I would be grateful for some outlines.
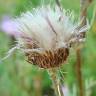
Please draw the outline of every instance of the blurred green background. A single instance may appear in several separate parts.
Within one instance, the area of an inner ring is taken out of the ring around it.
[[[0,62],[0,96],[55,96],[54,93],[52,86],[52,83],[46,71],[38,68],[37,67],[27,63],[25,60],[27,58],[24,58],[23,54],[18,51],[16,51],[7,59],[2,62]],[[10,20],[11,17],[15,17],[20,15],[23,12],[27,12],[25,11],[30,10],[35,7],[42,5],[42,3],[46,4],[50,3],[51,4],[55,3],[55,0],[0,0],[0,59],[4,57],[5,56],[7,51],[15,45],[15,43],[14,39],[12,35],[10,35],[2,30],[2,23],[6,22],[6,21]],[[85,46],[82,51],[82,66],[83,82],[86,87],[88,87],[88,85],[92,83],[94,86],[93,85],[90,89],[90,95],[86,95],[89,96],[96,96],[96,83],[94,83],[96,79],[96,32],[94,32],[90,30],[87,34],[87,39],[85,45]],[[66,65],[63,65],[59,72],[61,72],[60,77],[64,77],[62,81],[66,81],[65,82],[70,88],[72,92],[77,89],[75,88],[73,88],[75,84],[76,80],[76,75],[75,68],[76,58],[74,50],[72,50],[70,57]],[[61,3],[64,8],[69,10],[74,11],[76,19],[78,16],[79,18],[80,8],[80,1],[78,0],[61,0]],[[96,0],[91,4],[91,5],[88,10],[88,17],[89,23],[91,23],[93,15],[94,9],[95,4],[96,6]],[[7,29],[8,25],[3,28]],[[76,96],[71,94],[70,96]]]

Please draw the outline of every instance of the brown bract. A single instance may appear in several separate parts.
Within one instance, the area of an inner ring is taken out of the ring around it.
[[[69,49],[67,48],[58,48],[58,49],[51,51],[52,50],[41,52],[42,53],[36,52],[32,52],[26,53],[27,58],[29,63],[39,66],[41,68],[46,68],[44,69],[49,68],[58,67],[62,64],[65,63],[66,60],[69,54]]]

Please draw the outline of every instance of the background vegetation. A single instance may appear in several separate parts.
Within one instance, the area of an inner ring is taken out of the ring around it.
[[[0,96],[54,96],[53,88],[52,87],[52,83],[46,71],[38,68],[37,67],[27,63],[24,59],[25,59],[22,53],[16,51],[12,56],[2,62],[0,62]],[[6,52],[15,45],[15,42],[13,37],[3,32],[2,27],[2,22],[8,18],[14,17],[20,15],[21,12],[26,12],[26,10],[30,10],[34,7],[42,5],[42,1],[46,4],[50,3],[53,4],[55,0],[41,0],[0,0],[0,29],[0,59],[4,57]],[[90,30],[87,34],[87,39],[85,43],[85,46],[82,50],[82,66],[83,82],[86,88],[88,87],[89,88],[86,92],[89,94],[86,96],[96,96],[96,52],[96,30],[94,31]],[[70,96],[75,96],[76,84],[76,72],[75,68],[76,60],[76,53],[72,50],[70,57],[70,58],[65,66],[64,64],[60,70],[60,77],[62,77],[62,85],[64,80],[65,81],[64,85],[68,85],[71,91],[74,95],[71,94]],[[69,9],[70,11],[74,11],[76,18],[79,16],[80,10],[80,1],[78,0],[61,0],[61,2],[62,6],[66,9]],[[94,7],[96,4],[96,0],[94,0],[94,1],[91,5],[88,10],[88,17],[89,23],[91,23],[94,11]],[[66,89],[65,87],[66,95],[67,93]],[[7,25],[6,28],[7,30]]]

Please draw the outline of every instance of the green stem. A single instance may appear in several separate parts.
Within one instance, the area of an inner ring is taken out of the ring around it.
[[[56,96],[64,96],[61,86],[60,80],[59,79],[57,75],[57,68],[53,68],[55,69],[50,69],[48,70],[53,83],[53,85]]]

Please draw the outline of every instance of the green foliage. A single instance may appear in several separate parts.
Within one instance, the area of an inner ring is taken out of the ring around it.
[[[13,55],[4,61],[2,62],[0,62],[0,96],[43,96],[47,94],[49,95],[47,96],[53,96],[54,94],[53,95],[52,83],[49,77],[47,72],[31,65],[25,61],[23,60],[25,59],[22,53],[16,51]],[[88,31],[87,36],[87,37],[84,48],[82,50],[82,58],[83,62],[82,66],[82,70],[84,81],[85,82],[87,78],[88,80],[92,78],[95,80],[96,80],[96,16],[95,14],[91,29]],[[26,10],[30,10],[34,7],[41,5],[40,0],[29,0],[31,1],[25,0],[7,0],[7,3],[6,0],[0,0],[0,20],[2,19],[3,15],[7,14],[9,16],[18,16],[21,12],[25,12]],[[70,87],[72,89],[73,84],[76,82],[75,64],[76,62],[76,55],[74,50],[71,50],[71,53],[70,58],[67,63],[69,63],[64,65],[63,65],[61,69],[60,68],[61,74],[60,72],[59,76],[63,75],[65,77],[63,78]],[[5,33],[0,31],[0,59],[4,57],[6,52],[14,45],[10,45],[15,41],[12,40],[10,36],[6,35]],[[75,14],[76,12],[76,17],[78,17],[80,12],[79,0],[62,0],[62,6],[67,9],[74,10]],[[95,0],[89,9],[88,14],[88,18],[90,22],[92,21],[94,5],[95,2],[96,5],[96,0]],[[96,96],[96,92],[93,90],[96,90],[96,85],[94,85],[91,90],[93,92],[91,96]],[[55,2],[51,0],[50,2],[53,4]],[[66,72],[67,70],[67,74],[62,72]],[[45,3],[47,3],[46,1]],[[37,85],[38,83],[38,87]]]

